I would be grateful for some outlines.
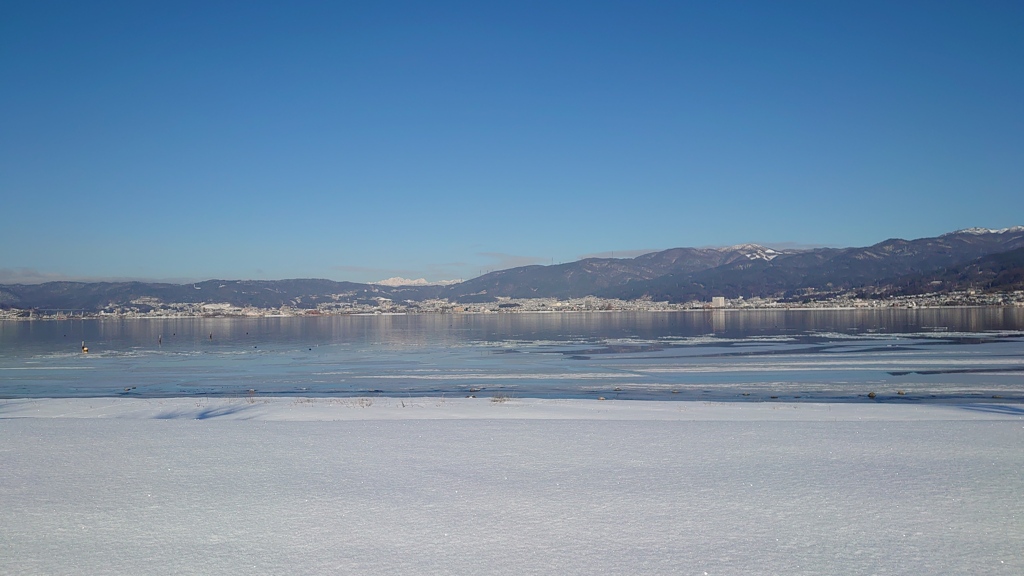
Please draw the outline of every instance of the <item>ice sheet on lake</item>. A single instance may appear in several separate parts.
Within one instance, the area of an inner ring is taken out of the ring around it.
[[[0,574],[169,574],[174,573],[273,574],[978,574],[1024,574],[1024,501],[1018,497],[1024,488],[1024,415],[1019,407],[1000,405],[923,406],[540,400],[255,398],[233,399],[31,399],[0,401],[0,504],[5,512],[0,528]]]

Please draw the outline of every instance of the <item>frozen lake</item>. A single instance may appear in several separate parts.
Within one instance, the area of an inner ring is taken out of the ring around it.
[[[984,401],[1024,402],[1024,308],[955,308],[915,310],[728,310],[661,313],[601,313],[312,317],[232,319],[226,318],[0,321],[0,398],[129,396],[134,397],[414,396],[576,398],[765,401],[866,401],[909,402]]]
[[[1002,404],[942,404],[673,402],[519,399],[497,402],[481,398],[189,398],[0,399],[0,501],[5,513],[0,528],[0,574],[530,574],[960,574],[1019,575],[1024,573],[1022,407]]]

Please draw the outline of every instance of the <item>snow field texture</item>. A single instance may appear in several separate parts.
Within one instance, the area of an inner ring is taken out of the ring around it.
[[[940,406],[735,404],[512,400],[370,399],[331,404],[327,399],[210,401],[205,407],[192,398],[157,401],[106,399],[0,401],[0,499],[5,519],[0,525],[0,573],[7,574],[819,574],[1024,574],[1024,411],[1014,406],[982,405]]]

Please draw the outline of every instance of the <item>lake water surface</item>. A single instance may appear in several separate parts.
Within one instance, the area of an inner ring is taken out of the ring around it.
[[[541,314],[346,316],[268,318],[204,318],[31,321],[0,321],[0,398],[110,396],[166,397],[171,396],[449,396],[761,401],[855,401],[934,402],[971,400],[1024,402],[1024,308],[953,308],[913,310],[730,310],[647,313],[616,312]],[[83,340],[90,352],[80,352]]]

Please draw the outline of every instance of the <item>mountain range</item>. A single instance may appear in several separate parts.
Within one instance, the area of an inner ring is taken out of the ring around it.
[[[1024,247],[1024,226],[998,230],[966,229],[931,238],[912,240],[890,239],[868,247],[850,248],[821,248],[802,250],[778,250],[750,244],[721,248],[674,248],[629,259],[593,258],[552,266],[528,266],[493,272],[450,287],[444,297],[459,301],[484,301],[498,297],[580,297],[590,295],[628,300],[646,298],[658,301],[682,302],[708,299],[713,296],[738,297],[794,296],[809,292],[836,292],[864,289],[876,292],[905,291],[912,285],[922,289],[940,275],[945,275],[944,289],[951,290],[977,282],[964,276],[955,281],[949,276],[961,268],[977,265],[976,260]],[[1007,288],[1013,284],[1011,274],[992,278],[983,288]],[[1009,256],[1005,263],[1012,268],[1014,260]]]
[[[878,297],[969,289],[986,291],[1024,289],[1024,225],[998,230],[973,228],[915,240],[891,239],[866,247],[781,250],[750,244],[719,248],[674,248],[630,258],[589,258],[565,264],[526,266],[496,271],[454,285],[380,285],[312,279],[266,281],[244,280],[210,280],[193,284],[134,282],[58,282],[0,285],[0,308],[94,310],[133,304],[144,309],[166,303],[227,303],[237,306],[314,308],[322,302],[376,303],[381,297],[401,302],[441,298],[454,302],[483,302],[503,298],[572,298],[588,296],[678,302],[707,300],[714,296],[799,298],[854,291]]]

